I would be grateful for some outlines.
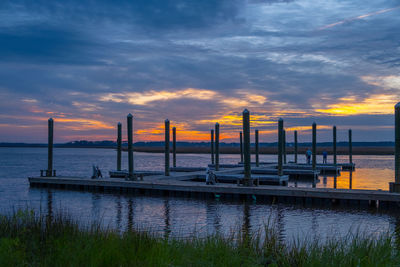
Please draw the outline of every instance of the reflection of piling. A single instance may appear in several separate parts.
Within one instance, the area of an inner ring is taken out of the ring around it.
[[[333,162],[335,166],[337,163],[337,131],[336,126],[333,126]]]
[[[216,123],[215,126],[215,170],[218,171],[219,169],[219,127],[220,127],[219,123]]]
[[[283,163],[285,164],[287,163],[286,154],[286,132],[284,129],[282,133],[283,135],[283,140],[282,144],[283,148],[282,146],[283,150]]]
[[[337,176],[335,173],[334,178],[334,186],[333,184],[334,189],[337,189]]]
[[[241,158],[240,162],[243,163],[243,139],[242,132],[240,132],[240,160]]]
[[[176,127],[174,127],[172,128],[173,132],[173,167],[176,167]]]
[[[51,117],[48,121],[48,166],[46,174],[46,176],[53,176],[53,136],[54,126],[54,122],[52,118]]]
[[[315,121],[312,125],[312,169],[315,170],[316,168],[316,125]]]
[[[278,122],[278,175],[281,176],[283,175],[282,160],[282,156],[283,150],[282,152],[283,132],[283,119],[280,118]]]
[[[352,171],[353,173],[352,169],[350,169],[349,178],[349,189],[352,189]]]
[[[132,118],[133,118],[132,114],[128,114],[127,119],[127,126],[128,144],[128,158],[129,174],[129,178],[132,179],[134,175],[133,155],[133,131]]]
[[[257,130],[255,130],[255,150],[256,162],[256,166],[259,167],[259,131]]]
[[[165,122],[165,176],[169,176],[170,168],[169,164],[170,158],[169,159],[170,150],[170,146],[169,148],[170,142],[170,123],[168,119],[166,119]]]
[[[211,130],[211,164],[214,164],[215,163],[214,158],[214,130]]]
[[[249,112],[246,108],[243,112],[243,129],[244,153],[244,183],[242,183],[246,186],[250,186],[251,184],[251,180],[250,182],[251,176],[251,170],[250,139],[250,114]]]
[[[121,169],[121,155],[122,137],[122,126],[120,122],[119,121],[117,128],[117,171],[120,171]]]
[[[298,159],[297,160],[298,156],[298,145],[297,132],[295,129],[294,134],[294,162],[297,163]]]
[[[388,185],[390,185],[390,191],[400,193],[400,102],[395,105],[395,182],[392,182]]]
[[[349,129],[348,133],[348,137],[349,153],[349,163],[352,164],[352,131],[353,130]]]

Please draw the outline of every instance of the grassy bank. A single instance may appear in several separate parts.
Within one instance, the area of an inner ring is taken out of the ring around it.
[[[7,266],[400,266],[400,258],[396,243],[388,236],[375,240],[360,236],[352,238],[333,239],[323,244],[313,240],[302,245],[294,245],[288,246],[281,243],[278,238],[278,233],[272,228],[266,230],[266,236],[260,241],[260,234],[252,238],[240,233],[234,237],[224,238],[214,236],[202,239],[178,240],[156,237],[147,232],[129,231],[121,234],[115,231],[102,229],[97,225],[81,227],[67,216],[59,215],[51,219],[41,216],[36,216],[32,211],[19,211],[11,215],[0,217],[0,266]]]

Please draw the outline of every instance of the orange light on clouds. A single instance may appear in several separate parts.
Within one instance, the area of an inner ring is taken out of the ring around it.
[[[120,103],[123,102],[129,103],[135,105],[146,105],[152,102],[157,101],[164,101],[185,98],[189,98],[203,100],[208,100],[213,98],[217,94],[215,91],[200,89],[188,88],[183,90],[169,91],[157,91],[153,90],[145,92],[139,92],[117,93],[110,93],[103,95],[98,99],[101,101],[108,101]]]
[[[333,104],[328,104],[326,108],[315,107],[315,111],[321,113],[337,116],[353,115],[368,114],[393,114],[393,107],[397,102],[398,96],[391,94],[376,94],[368,97],[360,101],[356,101],[355,99],[351,98],[348,99],[344,98],[341,99],[341,102]]]
[[[242,115],[240,114],[231,114],[229,115],[224,115],[219,117],[215,119],[203,120],[199,120],[194,123],[198,124],[205,124],[220,123],[221,125],[240,126],[242,125]],[[256,126],[267,125],[275,124],[278,122],[270,120],[269,116],[263,115],[251,115],[250,118],[250,122],[252,126]]]
[[[107,123],[96,120],[83,118],[56,118],[58,117],[54,118],[55,123],[59,122],[63,123],[62,126],[63,128],[77,131],[84,130],[106,129],[114,129],[115,127],[108,124]]]
[[[160,91],[152,90],[144,92],[132,92],[112,93],[108,93],[100,96],[99,101],[107,102],[126,103],[134,105],[147,105],[156,101],[166,101],[185,98],[199,100],[213,100],[226,106],[240,108],[247,106],[252,106],[263,105],[267,100],[266,96],[258,94],[254,92],[242,92],[242,90],[236,90],[235,93],[238,96],[227,96],[212,90],[192,88],[187,88],[182,90],[168,91]]]

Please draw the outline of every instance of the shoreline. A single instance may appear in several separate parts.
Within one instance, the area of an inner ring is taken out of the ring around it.
[[[394,147],[352,147],[352,155],[394,155]],[[176,147],[177,154],[210,154],[211,152],[209,147]],[[132,149],[136,152],[155,153],[164,153],[164,147],[135,147]],[[240,154],[240,147],[220,147],[220,154]],[[278,154],[277,147],[259,147],[259,154]],[[322,154],[323,151],[327,151],[329,156],[333,154],[333,149],[330,147],[317,147],[317,154]],[[337,147],[337,155],[348,155],[348,147]],[[298,147],[298,155],[305,154],[307,147]],[[294,154],[294,147],[287,147],[286,151],[288,155],[289,154]],[[251,153],[253,154],[256,152],[252,146]],[[123,148],[122,151],[127,151],[127,148]]]

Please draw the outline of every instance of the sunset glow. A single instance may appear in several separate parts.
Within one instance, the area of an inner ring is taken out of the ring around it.
[[[307,0],[285,1],[209,1],[196,3],[175,1],[76,1],[44,1],[30,6],[23,1],[5,1],[0,7],[0,27],[0,142],[22,142],[45,143],[48,117],[55,118],[55,142],[68,142],[76,139],[93,140],[115,140],[117,123],[122,122],[124,139],[126,134],[126,115],[133,114],[134,141],[163,141],[164,120],[168,118],[177,129],[179,141],[209,141],[211,131],[217,122],[221,125],[221,139],[225,142],[237,142],[242,126],[242,113],[245,108],[250,111],[251,134],[258,128],[261,142],[276,142],[277,120],[282,117],[286,131],[298,130],[304,140],[309,140],[312,122],[317,122],[318,141],[331,141],[331,127],[337,125],[340,139],[348,128],[354,129],[354,141],[393,141],[393,106],[400,101],[399,49],[400,7],[396,1],[315,1]]]

